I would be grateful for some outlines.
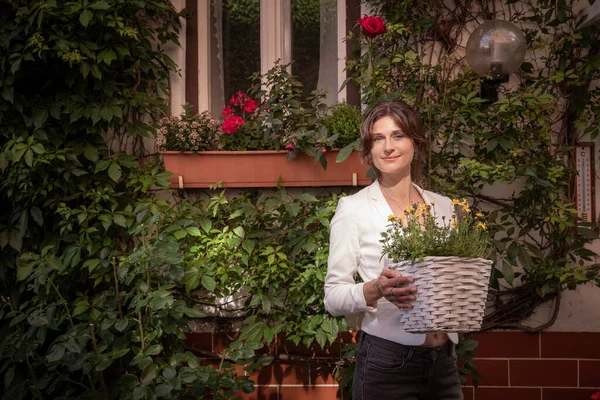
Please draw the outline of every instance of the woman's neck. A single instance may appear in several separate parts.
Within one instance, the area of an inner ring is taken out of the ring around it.
[[[385,176],[379,176],[379,185],[383,188],[387,195],[393,197],[395,201],[399,201],[403,203],[410,204],[412,199],[414,196],[413,191],[416,192],[417,191],[413,188],[413,184],[410,176],[396,177],[387,175]]]

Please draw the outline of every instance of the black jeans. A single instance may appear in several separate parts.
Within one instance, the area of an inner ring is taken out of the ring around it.
[[[456,354],[454,350],[454,344],[450,341],[439,347],[407,346],[361,332],[357,353],[357,357],[353,383],[353,400],[462,400],[463,396],[456,365]]]

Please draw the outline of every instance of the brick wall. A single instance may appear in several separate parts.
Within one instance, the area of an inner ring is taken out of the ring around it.
[[[475,364],[484,377],[475,389],[469,381],[464,388],[465,400],[590,400],[591,395],[600,390],[600,332],[590,333],[550,332],[531,334],[519,332],[485,332],[474,335],[480,344]],[[279,335],[275,348],[282,359],[252,376],[257,390],[251,395],[240,394],[238,398],[246,400],[332,400],[346,398],[332,375],[335,368],[335,359],[341,355],[341,343],[321,351],[316,345],[309,349],[286,341]],[[194,333],[189,336],[190,345],[199,350],[220,352],[232,339],[232,335],[215,333]],[[356,335],[347,333],[341,336],[343,341],[353,341]]]

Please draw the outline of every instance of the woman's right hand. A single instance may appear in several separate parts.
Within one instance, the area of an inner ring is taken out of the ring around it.
[[[375,306],[376,302],[381,298],[385,298],[399,308],[404,309],[408,309],[412,308],[411,302],[416,299],[417,288],[409,285],[415,281],[410,277],[404,276],[398,271],[386,268],[383,269],[380,275],[377,279],[365,283],[363,290],[368,306]]]

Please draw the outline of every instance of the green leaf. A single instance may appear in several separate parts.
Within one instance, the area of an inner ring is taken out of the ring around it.
[[[133,392],[133,399],[135,400],[139,400],[146,397],[147,392],[147,388],[144,386],[139,386],[135,388]]]
[[[157,397],[161,397],[166,395],[170,393],[171,392],[173,388],[170,386],[166,384],[160,384],[155,387],[155,394]]]
[[[502,271],[504,278],[508,284],[512,286],[513,285],[514,277],[514,272],[513,268],[509,263],[503,262],[502,265]]]
[[[50,349],[50,350],[46,355],[46,357],[47,361],[51,363],[56,362],[62,359],[64,355],[65,351],[65,350],[64,346],[60,345],[53,345]]]
[[[33,161],[33,151],[30,149],[28,149],[25,153],[24,159],[26,163],[29,167],[32,167]]]
[[[157,367],[155,364],[151,363],[151,364],[147,365],[143,370],[140,378],[141,384],[146,386],[150,384],[156,377],[157,375]]]
[[[129,320],[126,318],[122,319],[120,319],[116,322],[115,322],[114,326],[117,331],[122,332],[124,331],[129,323]]]
[[[124,216],[120,214],[114,214],[113,216],[113,220],[115,224],[125,228],[127,228],[126,220]]]
[[[103,119],[108,122],[110,122],[113,117],[113,113],[111,108],[105,106],[101,108],[100,114],[102,118]],[[115,57],[116,59],[116,55],[111,50],[112,55],[112,59],[110,61],[114,60]],[[105,62],[110,65],[110,62],[106,62],[106,55],[105,58]]]
[[[252,253],[253,250],[255,246],[255,242],[251,240],[244,240],[242,243],[242,247],[248,254]]]
[[[181,239],[187,236],[188,234],[189,233],[185,230],[182,229],[175,231],[173,234],[176,239]]]
[[[354,149],[355,145],[355,143],[353,142],[340,150],[336,157],[336,163],[340,163],[347,159]]]
[[[89,160],[93,162],[97,162],[99,157],[98,154],[96,147],[90,145],[86,145],[84,148],[83,153],[84,157]]]
[[[79,18],[80,23],[86,28],[93,17],[93,13],[87,9],[83,11]]]
[[[160,353],[162,350],[162,346],[158,344],[156,344],[151,346],[146,349],[144,353],[151,356],[160,354]]]
[[[20,281],[25,280],[31,273],[33,269],[33,267],[38,263],[34,261],[31,262],[25,263],[24,263],[19,266],[17,270],[17,280]]]
[[[123,374],[119,379],[120,382],[123,387],[127,389],[131,390],[140,384],[137,376],[132,374]]]
[[[245,232],[243,227],[237,227],[233,229],[233,232],[239,237],[243,239],[245,235]]]
[[[201,279],[201,283],[204,288],[211,292],[215,290],[216,286],[216,282],[215,279],[210,276],[207,275],[203,275]]]
[[[200,230],[196,227],[186,227],[185,230],[189,235],[194,236],[201,236],[201,234]]]
[[[162,374],[165,379],[169,380],[175,378],[177,374],[177,372],[174,368],[168,367],[164,369],[163,368]]]
[[[32,117],[32,119],[34,123],[35,128],[38,129],[45,123],[48,117],[48,110],[46,109],[42,109],[37,111],[36,111]]]
[[[125,355],[130,352],[130,349],[128,348],[124,349],[118,350],[113,351],[111,355],[111,359],[114,360],[119,358]]]
[[[119,164],[113,161],[114,162],[111,162],[109,167],[108,170],[108,174],[111,179],[116,182],[120,180],[122,173],[121,168]]]
[[[209,233],[212,228],[212,224],[211,220],[204,218],[203,218],[199,220],[199,223],[202,229],[207,233]]]
[[[599,238],[595,231],[594,231],[591,229],[583,228],[579,227],[578,230],[579,233],[585,238],[594,240]]]
[[[98,1],[89,5],[89,8],[97,10],[105,10],[110,8],[111,7],[107,2],[103,1]]]
[[[3,172],[8,166],[9,164],[8,158],[7,158],[5,153],[0,153],[0,168]]]
[[[184,310],[184,314],[189,317],[192,318],[202,318],[206,316],[206,314],[199,310],[194,308],[185,308]]]

